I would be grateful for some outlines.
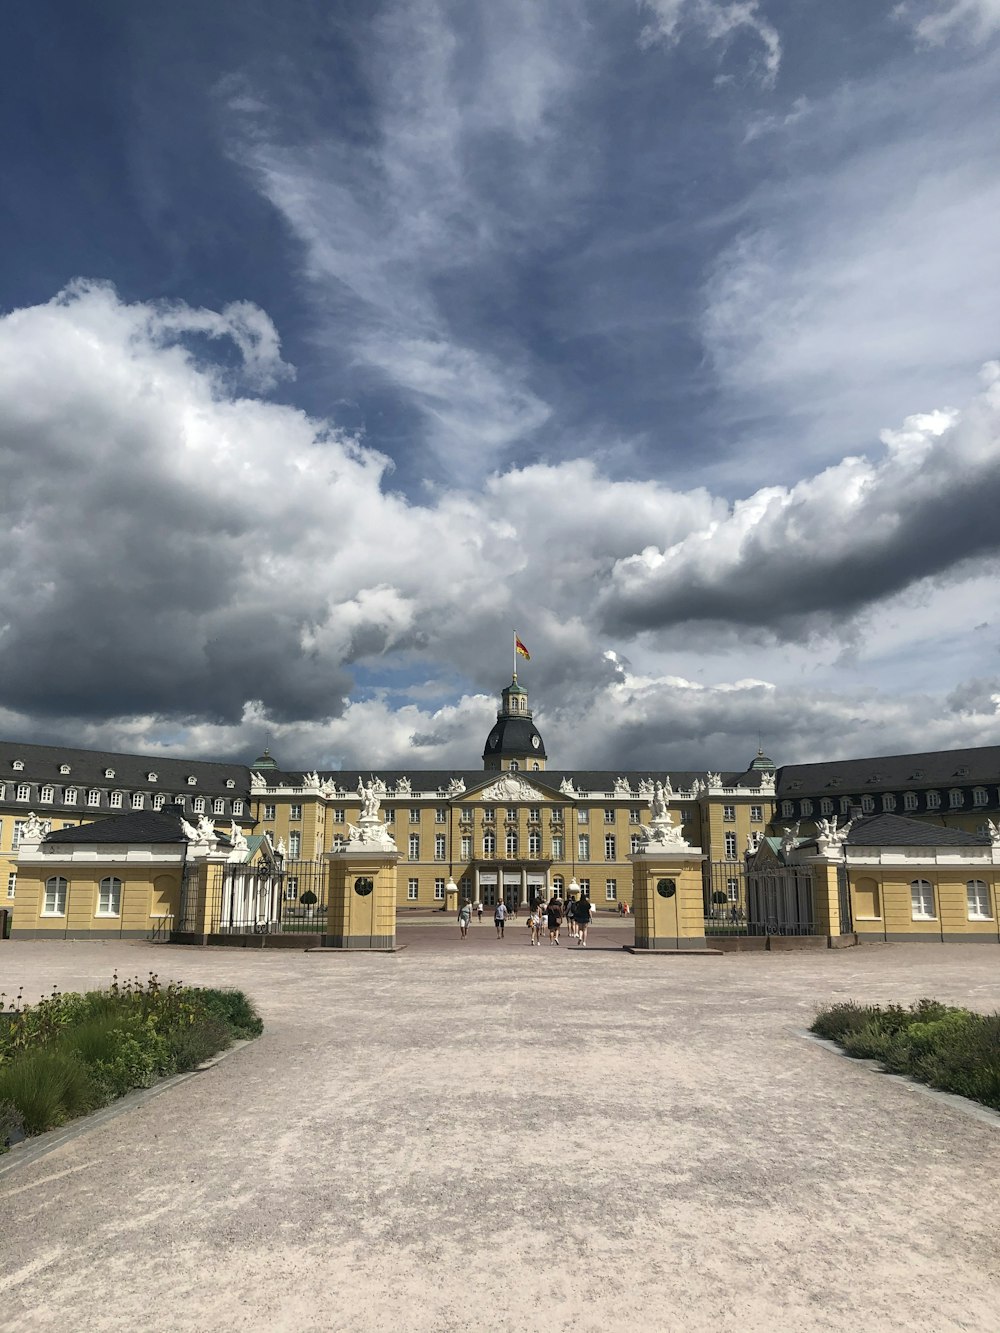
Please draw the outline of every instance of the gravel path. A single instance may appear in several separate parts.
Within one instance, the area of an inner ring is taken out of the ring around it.
[[[1000,1266],[994,1190],[1000,1164],[1000,1128],[802,1040],[815,1007],[836,998],[909,1001],[925,994],[987,1010],[1000,1007],[1000,947],[990,946],[878,946],[825,953],[636,958],[621,952],[619,932],[595,930],[593,949],[528,947],[523,926],[499,944],[486,923],[465,948],[450,924],[401,929],[414,946],[394,956],[200,950],[130,943],[0,943],[0,990],[106,985],[113,970],[246,988],[265,1015],[266,1034],[216,1065],[0,1176],[0,1329],[95,1333],[113,1330],[601,1330],[983,1330],[1000,1328]]]

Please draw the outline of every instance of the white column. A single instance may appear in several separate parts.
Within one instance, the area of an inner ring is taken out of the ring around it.
[[[521,908],[528,908],[528,897],[526,869],[522,864],[521,871]]]

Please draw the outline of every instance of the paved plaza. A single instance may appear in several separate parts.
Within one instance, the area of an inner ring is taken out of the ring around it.
[[[1000,1252],[996,1203],[1000,1126],[831,1053],[800,1035],[818,1006],[843,998],[908,1002],[924,994],[986,1010],[1000,1008],[1000,946],[888,946],[804,953],[639,958],[623,953],[620,922],[594,928],[592,948],[529,946],[523,922],[500,944],[486,920],[463,946],[452,923],[401,926],[402,952],[391,956],[191,949],[138,943],[0,943],[0,990],[80,989],[110,982],[113,970],[244,988],[265,1016],[265,1036],[137,1106],[89,1127],[33,1161],[0,1158],[0,1329],[88,1333],[116,1330],[594,1330],[982,1330],[1000,1328]]]

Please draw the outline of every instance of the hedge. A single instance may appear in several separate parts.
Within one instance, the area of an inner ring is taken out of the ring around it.
[[[178,982],[161,983],[152,971],[144,983],[138,977],[120,982],[116,973],[109,988],[80,994],[54,991],[35,1005],[24,1004],[21,993],[4,1013],[5,996],[0,995],[0,1153],[21,1136],[37,1134],[104,1106],[132,1089],[148,1087],[161,1077],[191,1070],[238,1039],[258,1036],[264,1027],[250,1000],[240,991],[186,987]]]
[[[820,1012],[809,1030],[836,1042],[850,1057],[876,1059],[887,1072],[905,1074],[938,1089],[964,1096],[1000,1111],[1000,1014],[983,1015],[925,998],[906,1008],[897,1005],[877,1006],[842,1003]]]

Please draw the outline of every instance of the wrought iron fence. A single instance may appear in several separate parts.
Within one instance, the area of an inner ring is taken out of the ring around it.
[[[189,867],[182,891],[181,907],[175,926],[177,931],[224,935],[322,933],[326,930],[327,908],[327,865],[323,862],[286,861],[279,871],[265,864],[211,866],[206,890],[207,900],[202,902],[196,868]]]
[[[812,870],[806,867],[780,866],[749,870],[744,863],[734,861],[704,862],[703,872],[704,912],[706,937],[742,936],[809,935],[821,933],[817,924]]]

